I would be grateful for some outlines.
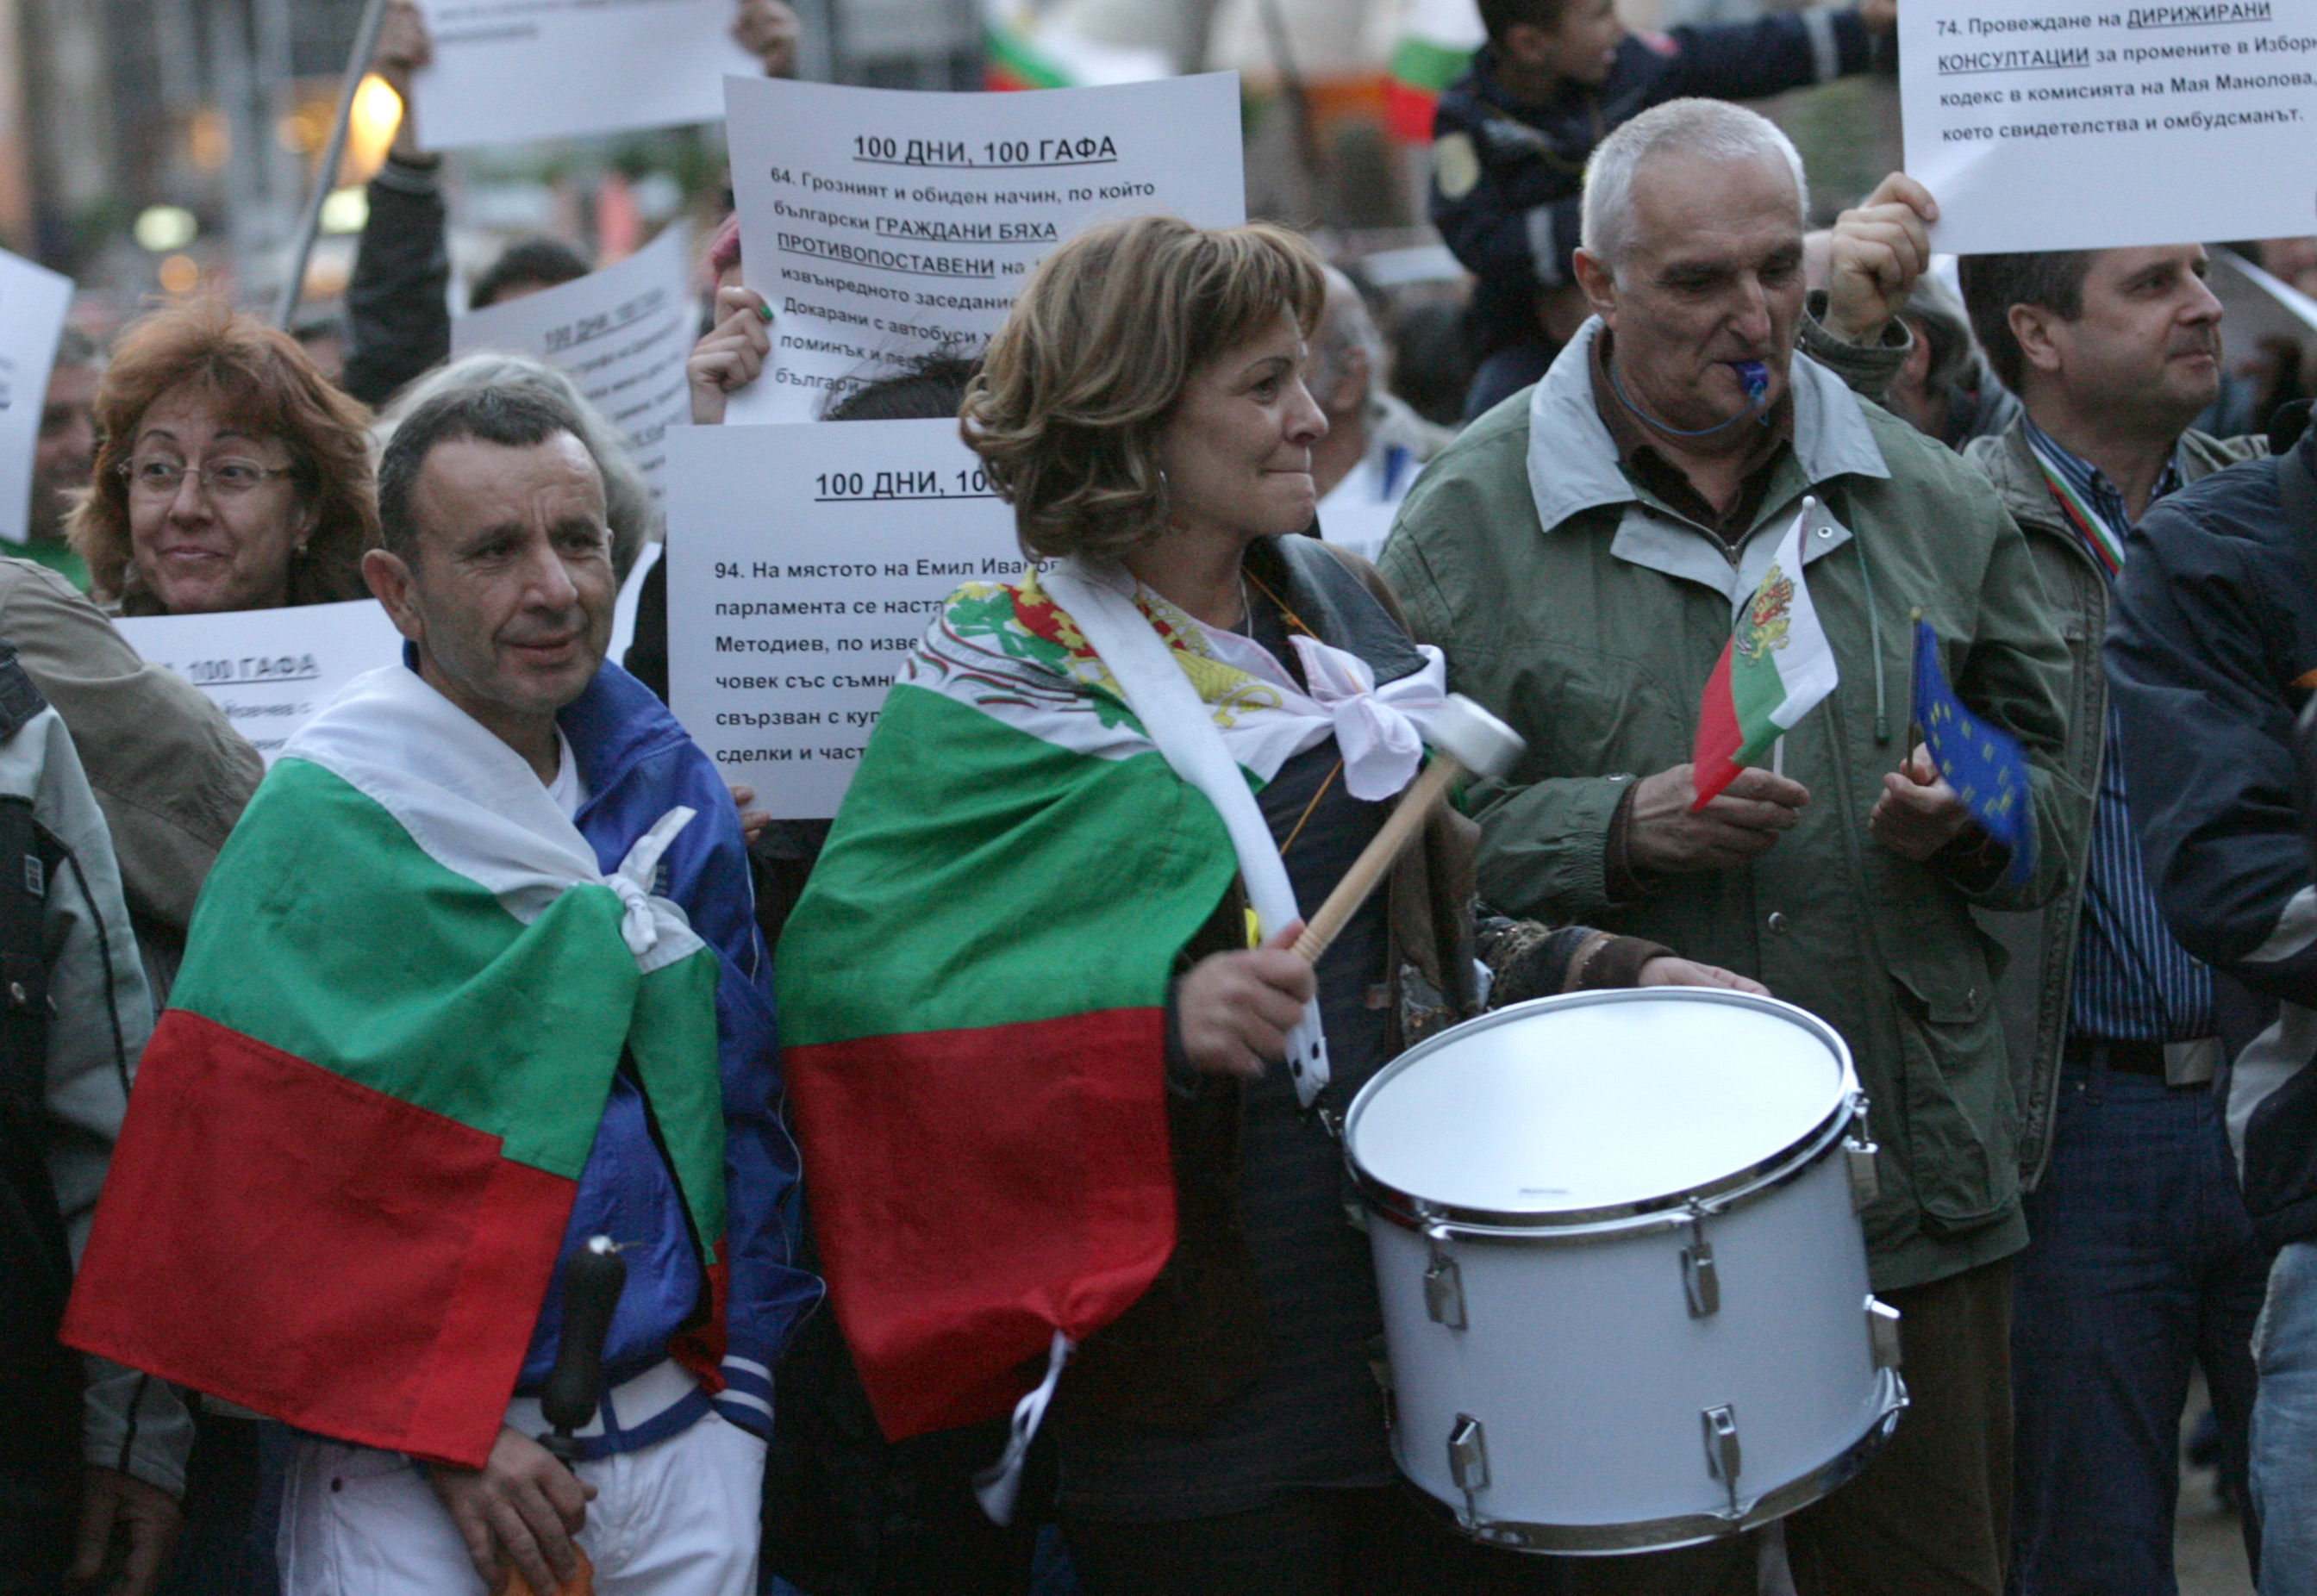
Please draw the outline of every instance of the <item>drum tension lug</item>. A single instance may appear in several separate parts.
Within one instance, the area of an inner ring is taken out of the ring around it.
[[[1868,1128],[1866,1103],[1861,1099],[1856,1110],[1850,1135],[1845,1139],[1844,1147],[1855,1211],[1863,1211],[1879,1198],[1879,1177],[1877,1170],[1878,1146],[1872,1138]]]
[[[1727,1404],[1702,1411],[1706,1454],[1710,1476],[1724,1484],[1729,1493],[1729,1515],[1734,1520],[1741,1516],[1738,1483],[1741,1467],[1741,1448],[1734,1408]]]
[[[1476,1418],[1460,1413],[1456,1417],[1447,1440],[1448,1460],[1453,1482],[1465,1498],[1467,1524],[1476,1527],[1481,1522],[1475,1494],[1490,1485],[1490,1471],[1483,1425]]]
[[[1423,1278],[1425,1297],[1429,1317],[1436,1323],[1460,1332],[1468,1326],[1460,1269],[1456,1260],[1443,1249],[1446,1237],[1444,1230],[1428,1226],[1426,1234],[1431,1244],[1428,1263]]]
[[[1683,1280],[1691,1318],[1710,1317],[1718,1312],[1720,1305],[1718,1273],[1711,1244],[1705,1238],[1704,1229],[1704,1208],[1693,1199],[1688,1210],[1692,1241],[1681,1253]]]
[[[1871,1295],[1865,1298],[1865,1307],[1874,1365],[1878,1369],[1895,1369],[1901,1367],[1901,1312]]]

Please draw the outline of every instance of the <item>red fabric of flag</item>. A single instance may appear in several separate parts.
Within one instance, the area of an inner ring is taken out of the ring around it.
[[[1162,1011],[1137,1007],[962,1030],[883,1036],[784,1048],[817,1241],[833,1305],[881,1426],[892,1440],[1003,1415],[1030,1385],[1024,1367],[1045,1356],[1056,1328],[1076,1342],[1123,1314],[1155,1279],[1175,1245],[1174,1193],[1165,1102]]]

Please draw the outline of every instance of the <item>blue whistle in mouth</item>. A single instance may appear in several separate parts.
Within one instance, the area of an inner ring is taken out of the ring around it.
[[[1762,401],[1767,387],[1767,374],[1766,363],[1758,361],[1749,360],[1732,362],[1733,368],[1742,385],[1749,405],[1758,405]]]

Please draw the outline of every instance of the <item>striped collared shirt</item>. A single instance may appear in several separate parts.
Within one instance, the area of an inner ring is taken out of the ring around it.
[[[2120,1041],[2171,1042],[2200,1039],[2214,1033],[2211,971],[2178,946],[2161,919],[2128,809],[2119,751],[2121,719],[2112,696],[2107,709],[2105,752],[2099,774],[2071,985],[2070,1027],[2072,1035]],[[2123,497],[2105,476],[2023,417],[2024,430],[2062,513],[2112,583],[2132,524]],[[2151,495],[2152,503],[2182,485],[2177,450]]]

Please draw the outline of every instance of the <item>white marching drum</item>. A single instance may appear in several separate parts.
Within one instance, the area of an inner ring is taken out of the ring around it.
[[[1394,1454],[1412,1481],[1451,1508],[1471,1538],[1539,1553],[1608,1554],[1695,1544],[1766,1522],[1812,1502],[1851,1477],[1889,1435],[1906,1400],[1898,1364],[1897,1314],[1871,1297],[1859,1208],[1874,1196],[1874,1152],[1850,1057],[1837,1032],[1795,1006],[1722,990],[1659,988],[1566,994],[1516,1006],[1461,1025],[1395,1059],[1361,1091],[1345,1119],[1344,1146],[1368,1210],[1393,1378]]]

